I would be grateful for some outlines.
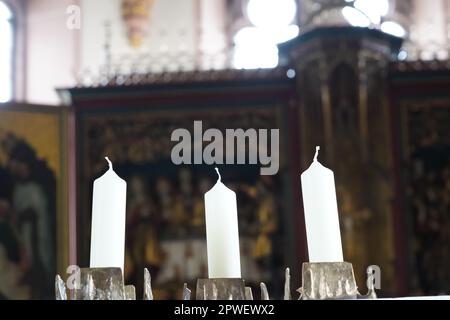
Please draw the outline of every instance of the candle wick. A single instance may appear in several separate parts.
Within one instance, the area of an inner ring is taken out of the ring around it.
[[[320,146],[316,146],[316,150],[315,155],[313,161],[317,162],[315,161],[317,161],[318,153],[320,149]]]
[[[217,167],[215,167],[215,169],[218,175],[218,181],[221,182],[221,176],[219,171]]]
[[[108,157],[105,157],[106,161],[108,162],[109,168],[110,169],[112,170],[113,169],[112,164],[112,163]]]

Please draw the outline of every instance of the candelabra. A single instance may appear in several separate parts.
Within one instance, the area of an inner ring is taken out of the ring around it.
[[[361,295],[358,291],[354,274],[352,264],[347,262],[331,262],[327,263],[303,263],[302,270],[302,287],[296,290],[300,295],[298,300],[350,299],[377,299],[371,272],[367,272],[367,281],[368,291],[366,295]],[[135,286],[124,284],[121,268],[80,268],[71,286],[67,286],[58,274],[55,280],[55,292],[57,300],[136,300]],[[196,300],[253,300],[253,295],[251,287],[246,287],[244,279],[236,278],[218,278],[214,279],[198,279],[196,289]],[[144,289],[143,300],[153,300],[151,281],[151,276],[148,269],[144,269]],[[291,290],[290,269],[286,268],[285,272],[284,295],[283,300],[292,300]],[[269,292],[264,282],[260,282],[261,300],[269,300]],[[191,291],[185,282],[183,286],[183,300],[191,300]]]

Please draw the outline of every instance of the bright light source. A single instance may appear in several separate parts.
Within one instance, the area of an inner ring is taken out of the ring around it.
[[[295,77],[296,73],[294,69],[288,69],[286,73],[286,76],[291,79]]]
[[[289,25],[293,20],[295,16],[297,8],[295,0],[249,0],[247,7],[247,14],[249,19],[252,24],[258,27],[267,28],[278,28]]]
[[[270,39],[270,41],[277,44],[280,43],[285,42],[294,38],[299,35],[299,27],[296,25],[291,25],[278,29],[261,29],[261,31],[265,33]]]
[[[386,33],[399,37],[404,37],[406,34],[406,30],[399,24],[395,22],[391,21],[386,21],[381,24],[381,30]]]
[[[237,32],[233,38],[234,44],[237,45],[244,45],[249,41],[256,41],[258,42],[264,40],[264,36],[260,30],[260,29],[253,27],[244,27]]]
[[[238,31],[234,38],[235,47],[233,61],[235,68],[251,69],[262,68],[272,68],[277,66],[278,62],[278,49],[275,43],[270,40],[265,33],[258,28],[252,27],[246,27]]]
[[[236,46],[234,50],[233,64],[235,68],[242,69],[275,68],[278,64],[278,48],[274,45],[263,45],[259,44],[254,46]]]
[[[344,17],[352,26],[359,27],[366,27],[370,26],[371,22],[370,20],[365,14],[358,10],[352,7],[348,6],[347,6],[342,9],[342,13]]]
[[[12,18],[12,13],[9,7],[4,3],[0,1],[0,20],[7,20]]]
[[[379,24],[382,16],[384,16],[388,13],[389,7],[389,0],[356,0],[353,6],[362,12],[369,17],[373,24]]]
[[[403,50],[399,52],[398,55],[398,59],[402,61],[407,59],[408,55],[406,51]]]
[[[296,16],[297,8],[296,0],[249,0],[247,6],[247,14],[248,18],[255,27],[247,27],[243,28],[237,32],[233,39],[235,44],[234,51],[233,63],[236,68],[272,68],[278,66],[278,49],[276,44],[285,42],[299,35],[299,26],[291,24]]]

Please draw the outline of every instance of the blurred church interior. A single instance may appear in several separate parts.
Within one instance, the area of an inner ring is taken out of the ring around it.
[[[321,145],[320,161],[335,173],[344,260],[353,263],[357,282],[364,292],[367,266],[381,266],[381,297],[450,294],[450,0],[33,0],[0,0],[0,299],[53,299],[55,273],[66,275],[68,265],[89,266],[92,182],[108,169],[103,157],[108,154],[119,176],[127,180],[125,283],[135,284],[139,296],[142,292],[143,268],[151,269],[156,299],[180,299],[183,282],[195,289],[195,279],[207,276],[206,246],[203,195],[216,181],[215,171],[208,165],[174,165],[169,158],[173,146],[169,133],[178,128],[192,129],[194,120],[203,120],[203,128],[276,128],[280,130],[279,172],[272,176],[260,176],[258,165],[219,165],[223,181],[237,193],[242,274],[247,284],[255,288],[264,280],[274,298],[283,296],[284,267],[290,267],[295,289],[301,286],[301,263],[308,260],[300,175],[311,163],[316,145]]]

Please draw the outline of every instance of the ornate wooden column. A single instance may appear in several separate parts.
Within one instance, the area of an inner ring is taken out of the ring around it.
[[[347,27],[323,27],[313,29],[280,47],[281,57],[295,69],[297,82],[301,151],[300,159],[303,170],[309,165],[313,157],[316,144],[321,146],[320,160],[335,172],[340,214],[340,222],[345,260],[354,264],[358,284],[363,286],[366,267],[374,263],[382,268],[382,290],[387,293],[395,291],[394,270],[395,261],[394,236],[392,227],[391,204],[393,194],[391,176],[391,132],[387,100],[387,67],[389,62],[395,59],[401,44],[401,40],[374,29]]]

